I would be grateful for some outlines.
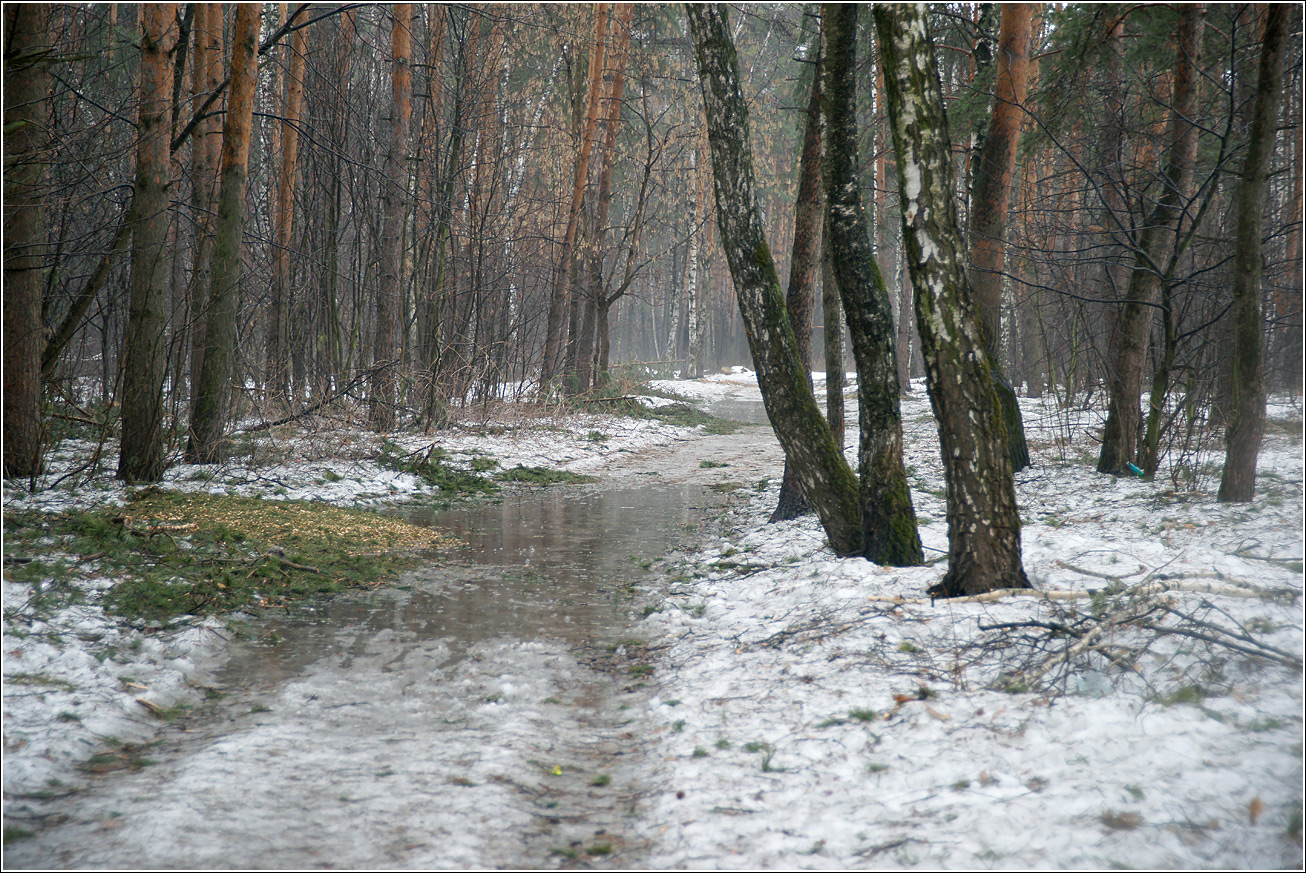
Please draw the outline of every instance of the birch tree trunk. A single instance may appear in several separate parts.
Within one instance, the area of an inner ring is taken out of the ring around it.
[[[803,146],[799,164],[799,184],[795,205],[794,231],[790,263],[790,273],[786,296],[786,306],[794,331],[798,355],[811,385],[811,341],[813,313],[813,288],[820,259],[822,239],[821,144],[821,96],[823,57],[819,49],[813,67],[813,79],[806,115]],[[768,520],[772,523],[795,518],[813,511],[792,467],[786,460],[777,506]]]
[[[1226,429],[1226,458],[1218,499],[1223,502],[1250,502],[1255,495],[1256,464],[1265,427],[1266,391],[1263,339],[1264,325],[1262,288],[1262,232],[1268,184],[1268,170],[1275,143],[1276,125],[1283,88],[1284,51],[1291,7],[1285,4],[1268,4],[1249,142],[1237,197],[1237,225],[1234,255],[1234,295],[1235,347],[1232,361],[1230,414]]]
[[[165,247],[169,217],[168,204],[170,103],[172,72],[167,58],[175,41],[176,4],[152,4],[142,8],[140,95],[134,208],[137,219],[132,247],[129,312],[122,368],[122,433],[117,477],[127,483],[159,481],[165,468],[162,427],[164,410],[162,393],[165,373],[165,330],[166,268]]]
[[[863,546],[856,478],[843,458],[818,407],[799,357],[776,271],[766,239],[756,199],[747,110],[740,89],[737,60],[722,4],[686,6],[697,59],[713,166],[718,223],[766,410],[788,461],[792,463],[805,492],[812,500],[833,549],[840,555],[862,554]]]
[[[924,7],[912,5],[879,5],[874,12],[897,163],[906,259],[916,294],[916,310],[930,396],[938,423],[947,491],[949,566],[942,580],[929,593],[946,597],[976,594],[996,589],[1030,587],[1021,564],[1020,523],[1002,419],[974,299],[964,271],[965,251],[958,228],[948,133],[932,43],[927,34]]]
[[[902,457],[903,445],[891,304],[870,240],[860,191],[856,115],[856,36],[858,4],[822,4],[822,23],[826,54],[821,104],[828,136],[822,165],[826,199],[826,228],[830,241],[831,262],[849,329],[858,376],[859,428],[858,474],[865,556],[878,563],[900,566],[921,564],[923,553]]]
[[[236,320],[242,281],[241,249],[248,165],[251,140],[254,97],[257,81],[257,45],[260,9],[258,4],[237,5],[231,61],[231,82],[223,130],[218,208],[209,293],[209,305],[201,367],[195,390],[194,405],[186,456],[190,463],[217,463],[223,458],[221,439],[226,420],[236,340]]]

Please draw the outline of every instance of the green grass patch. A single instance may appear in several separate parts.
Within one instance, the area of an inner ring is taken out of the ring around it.
[[[499,489],[497,482],[476,472],[458,469],[445,463],[446,453],[434,444],[427,449],[409,453],[393,441],[385,440],[376,459],[379,466],[399,472],[405,472],[416,476],[429,486],[434,486],[445,492],[461,496],[497,494]]]
[[[568,471],[537,467],[527,467],[519,465],[514,468],[497,473],[494,478],[499,481],[542,487],[558,484],[583,484],[598,481],[593,477]]]
[[[5,556],[60,551],[81,560],[75,567],[119,580],[106,596],[105,606],[110,612],[132,618],[165,621],[182,614],[213,614],[264,606],[280,606],[301,598],[376,584],[417,563],[417,551],[450,545],[452,541],[438,533],[371,512],[303,502],[263,500],[227,495],[173,493],[152,488],[139,492],[127,506],[56,514],[6,513]]]

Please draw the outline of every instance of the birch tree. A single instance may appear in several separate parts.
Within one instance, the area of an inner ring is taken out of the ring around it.
[[[859,493],[865,554],[877,563],[906,566],[922,563],[923,554],[902,456],[903,444],[891,303],[870,242],[860,189],[856,117],[856,33],[858,4],[822,4],[822,17],[825,52],[821,106],[828,135],[822,165],[826,204],[826,230],[830,243],[831,262],[849,330],[858,377],[860,443],[858,454]]]
[[[933,46],[927,34],[924,6],[880,5],[873,9],[897,163],[906,259],[915,290],[916,310],[930,397],[938,425],[945,476],[949,543],[948,570],[930,593],[948,597],[976,594],[996,589],[1030,587],[1021,564],[1020,525],[1005,432],[974,296],[966,277],[963,245],[958,227],[949,139]]]
[[[712,160],[718,225],[768,416],[805,493],[812,501],[833,549],[841,555],[862,554],[863,544],[856,477],[843,458],[818,407],[798,354],[796,343],[757,204],[747,110],[740,89],[738,66],[723,4],[689,4],[687,8],[697,61]]]

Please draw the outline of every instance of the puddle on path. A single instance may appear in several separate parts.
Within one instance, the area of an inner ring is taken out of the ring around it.
[[[598,847],[590,863],[637,867],[645,849],[636,818],[642,787],[636,752],[643,734],[638,701],[622,706],[620,683],[577,660],[575,650],[628,637],[629,587],[646,574],[640,564],[683,545],[724,498],[697,485],[652,482],[638,487],[567,489],[507,495],[501,503],[435,513],[407,509],[406,516],[454,534],[468,543],[454,558],[413,573],[401,587],[327,601],[288,618],[259,623],[263,643],[238,645],[221,676],[226,697],[167,732],[147,769],[97,778],[89,791],[46,813],[62,823],[6,848],[7,867],[342,867],[556,866]]]

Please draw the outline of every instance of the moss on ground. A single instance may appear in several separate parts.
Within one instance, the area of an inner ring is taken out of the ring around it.
[[[440,533],[370,512],[305,502],[264,500],[226,495],[174,493],[151,488],[138,493],[128,506],[53,514],[6,512],[4,519],[6,571],[14,581],[44,582],[43,589],[76,589],[66,584],[72,576],[113,578],[114,584],[104,597],[106,610],[126,617],[165,621],[180,615],[215,614],[258,607],[282,606],[301,598],[380,584],[420,561],[418,553],[452,545],[452,541]],[[36,559],[37,555],[62,554],[58,560]]]

